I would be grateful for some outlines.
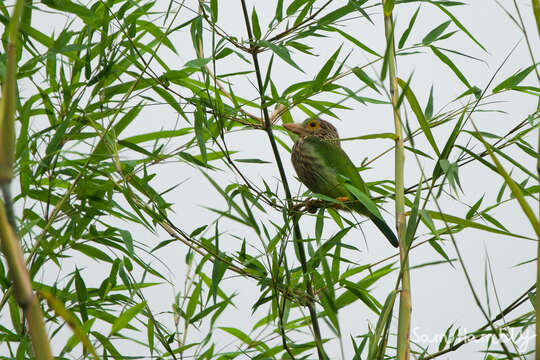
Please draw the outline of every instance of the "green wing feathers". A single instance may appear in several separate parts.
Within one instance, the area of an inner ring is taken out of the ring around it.
[[[369,195],[369,190],[359,174],[355,166],[346,153],[338,146],[333,143],[314,137],[307,137],[304,141],[304,145],[306,149],[314,159],[316,161],[320,162],[318,177],[324,182],[326,186],[320,186],[324,188],[328,187],[336,195],[321,191],[317,192],[330,196],[350,196],[351,194],[341,185],[341,181],[338,178],[338,173],[348,178],[350,183],[365,193]]]
[[[303,140],[302,150],[312,163],[311,165],[312,169],[310,178],[303,181],[312,191],[335,198],[340,197],[347,197],[352,200],[356,197],[349,192],[337,175],[341,175],[347,178],[349,183],[361,191],[369,197],[369,190],[367,186],[360,176],[355,166],[348,156],[340,147],[333,143],[310,135]],[[373,214],[362,205],[357,203],[350,206],[359,213],[369,217],[394,247],[398,247],[398,241],[393,231],[384,221]]]

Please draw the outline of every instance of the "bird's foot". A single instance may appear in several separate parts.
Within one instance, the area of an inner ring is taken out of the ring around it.
[[[297,204],[296,204],[291,208],[290,213],[298,212],[302,211],[306,211],[313,214],[318,210],[316,209],[326,206],[326,202],[323,201],[318,199],[313,199],[309,198]]]
[[[318,199],[313,199],[309,198],[301,202],[296,204],[291,208],[290,213],[299,212],[303,210],[308,212],[312,214],[316,213],[319,208],[327,207],[329,206],[336,209],[345,211],[346,207],[340,203],[333,203]],[[351,200],[348,197],[345,196],[341,197],[337,197],[336,200],[345,204]]]
[[[305,210],[312,214],[316,212],[318,208],[324,207],[326,203],[324,201],[317,199],[307,199],[306,201],[305,199],[304,206]]]

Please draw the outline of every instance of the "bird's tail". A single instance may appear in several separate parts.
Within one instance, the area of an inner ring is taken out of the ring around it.
[[[399,242],[391,228],[382,220],[375,216],[369,217],[378,228],[385,236],[391,244],[392,246],[397,247],[399,246]]]

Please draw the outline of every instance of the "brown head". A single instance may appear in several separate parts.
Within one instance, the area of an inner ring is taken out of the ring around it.
[[[296,123],[288,123],[283,125],[287,130],[293,132],[301,138],[308,136],[315,136],[333,142],[339,146],[339,136],[337,130],[333,125],[326,121],[318,118],[308,118],[302,124]]]

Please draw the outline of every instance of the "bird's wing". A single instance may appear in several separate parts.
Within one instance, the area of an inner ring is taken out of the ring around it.
[[[307,137],[304,141],[304,146],[308,147],[311,154],[321,162],[321,169],[317,172],[318,182],[321,182],[316,190],[318,192],[330,196],[338,197],[339,196],[351,196],[342,184],[337,175],[340,174],[348,179],[349,183],[353,185],[363,192],[369,195],[369,191],[366,185],[358,173],[356,168],[346,153],[340,147],[333,143],[316,137]]]
[[[365,194],[369,197],[369,191],[366,185],[358,173],[355,166],[345,152],[339,147],[333,143],[314,137],[307,137],[304,141],[304,146],[308,146],[308,150],[313,160],[317,161],[319,170],[315,173],[316,178],[314,182],[316,186],[310,190],[326,195],[334,197],[345,196],[352,200],[355,198],[347,189],[337,175],[340,174],[348,178],[348,182]],[[392,230],[385,222],[376,208],[369,210],[361,203],[356,202],[348,206],[358,212],[370,218],[395,248],[399,245],[398,240]]]

